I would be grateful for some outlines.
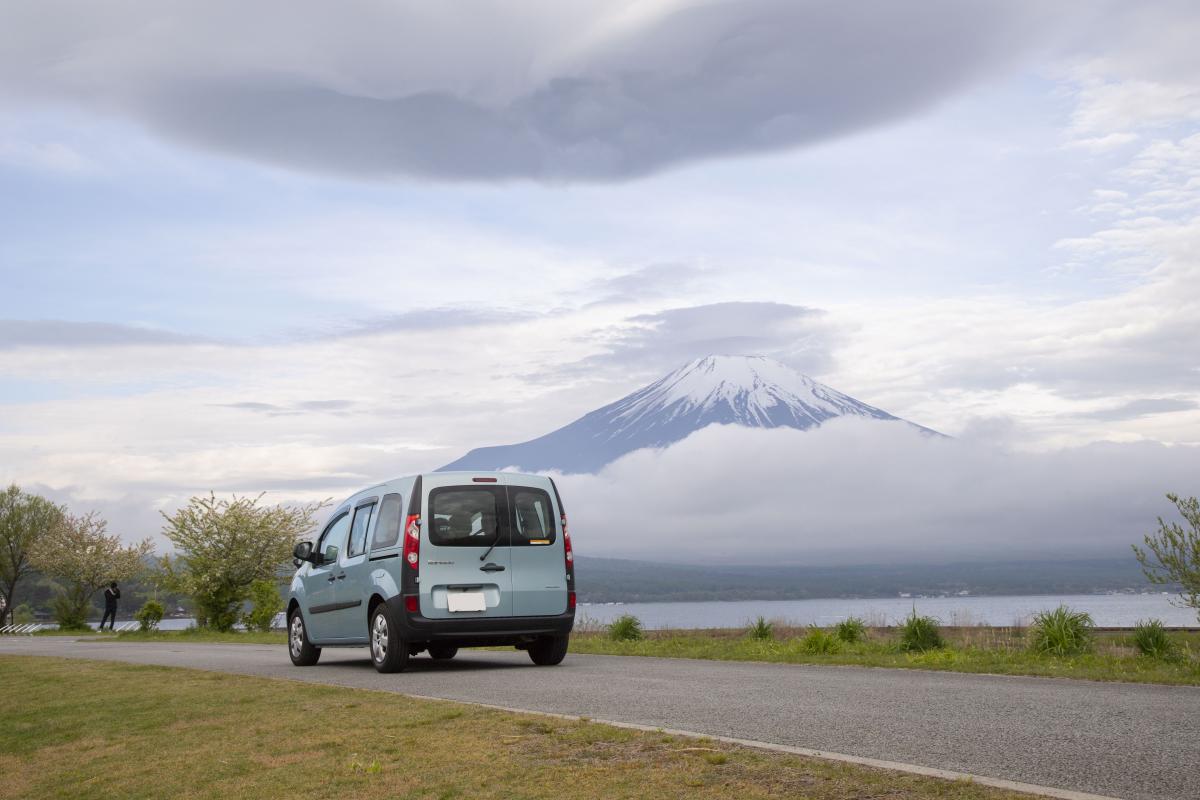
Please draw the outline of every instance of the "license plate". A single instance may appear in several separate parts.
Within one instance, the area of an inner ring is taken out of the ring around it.
[[[447,597],[448,611],[453,612],[477,612],[486,610],[485,597],[483,592],[448,592]]]

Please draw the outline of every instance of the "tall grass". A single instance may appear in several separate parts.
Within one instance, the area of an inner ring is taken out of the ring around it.
[[[615,641],[635,641],[643,639],[644,634],[640,620],[635,616],[628,614],[623,614],[608,625],[608,637]]]
[[[763,641],[773,640],[774,636],[774,627],[772,623],[767,620],[761,615],[755,621],[748,626],[747,631],[748,636],[753,639]]]
[[[841,641],[847,643],[855,643],[862,640],[865,637],[866,627],[865,621],[857,617],[850,617],[837,623],[834,627],[835,636]]]
[[[840,642],[837,637],[827,631],[812,625],[800,642],[801,649],[805,652],[812,654],[830,654],[837,653],[840,649]]]
[[[913,652],[921,652],[938,649],[944,647],[944,641],[940,633],[938,621],[934,618],[927,616],[918,616],[914,605],[913,610],[900,626],[901,648],[906,651]]]
[[[1036,614],[1030,632],[1030,646],[1035,652],[1057,656],[1068,656],[1084,654],[1092,650],[1094,638],[1094,620],[1087,612],[1075,611],[1064,604],[1051,611],[1043,611]]]
[[[1161,620],[1153,619],[1146,621],[1138,620],[1133,633],[1133,641],[1139,652],[1143,655],[1154,659],[1169,660],[1178,657],[1178,649],[1165,629]]]

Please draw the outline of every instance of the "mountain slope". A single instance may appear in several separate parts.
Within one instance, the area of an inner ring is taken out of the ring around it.
[[[655,382],[560,429],[522,444],[477,448],[441,470],[497,469],[512,466],[528,471],[594,472],[626,453],[648,447],[663,447],[711,424],[734,424],[749,427],[811,429],[835,417],[852,416],[889,421],[903,420],[822,384],[770,358],[742,356],[709,356],[695,360]]]

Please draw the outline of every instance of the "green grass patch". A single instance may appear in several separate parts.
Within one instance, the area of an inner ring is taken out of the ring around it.
[[[931,617],[918,615],[914,606],[912,613],[903,622],[900,627],[900,644],[905,651],[923,653],[944,647],[944,641],[941,635],[938,621]]]
[[[750,638],[762,641],[770,640],[774,638],[774,624],[762,616],[758,616],[756,620],[747,627],[747,634]]]
[[[600,633],[576,632],[571,639],[570,652],[578,653],[804,664],[849,665],[869,667],[907,668],[1132,682],[1200,685],[1200,633],[1165,632],[1178,657],[1170,660],[1147,658],[1136,648],[1133,631],[1095,631],[1092,652],[1063,657],[1030,649],[1027,629],[979,627],[939,628],[943,647],[914,651],[905,651],[900,628],[869,628],[858,642],[839,641],[834,633],[818,629],[786,627],[776,624],[773,640],[757,640],[746,636],[744,628],[682,631],[647,631],[643,640],[617,642]],[[831,649],[822,644],[826,636],[837,645]]]
[[[834,629],[834,634],[840,641],[848,643],[856,643],[861,641],[865,638],[867,627],[865,621],[857,617],[850,617],[835,624]]]
[[[616,619],[608,625],[607,631],[609,638],[615,641],[634,641],[642,639],[644,635],[640,620],[633,615],[625,614]]]
[[[1141,655],[1151,658],[1163,660],[1173,660],[1180,656],[1179,648],[1161,621],[1156,619],[1145,621],[1139,621],[1133,630],[1132,637],[1134,645]]]
[[[391,694],[181,669],[31,657],[0,657],[0,690],[5,698],[5,723],[0,730],[0,798],[192,798],[217,800],[295,798],[556,798],[738,798],[804,797],[813,800],[883,797],[893,800],[1016,800],[1025,796],[980,786],[737,747],[705,739],[689,739],[586,722],[512,713]]]
[[[1093,633],[1095,625],[1091,616],[1086,612],[1076,611],[1064,605],[1059,605],[1056,609],[1038,613],[1030,630],[1030,647],[1037,652],[1058,657],[1078,656],[1090,652],[1093,646]]]
[[[805,652],[816,655],[829,655],[838,653],[841,648],[841,640],[831,633],[819,627],[811,627],[801,640],[801,647]]]

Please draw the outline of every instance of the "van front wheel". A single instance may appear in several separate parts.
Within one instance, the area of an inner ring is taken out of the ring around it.
[[[549,666],[556,665],[562,662],[568,650],[569,639],[568,635],[545,637],[534,642],[528,649],[529,656],[535,665],[542,666]]]
[[[288,626],[289,654],[294,666],[311,666],[316,664],[321,654],[321,648],[316,646],[309,640],[300,610],[297,608],[290,617]]]
[[[386,605],[381,603],[372,614],[370,622],[370,647],[373,665],[379,673],[391,673],[400,672],[406,667],[409,655],[408,645],[400,638],[398,629],[391,618]]]

